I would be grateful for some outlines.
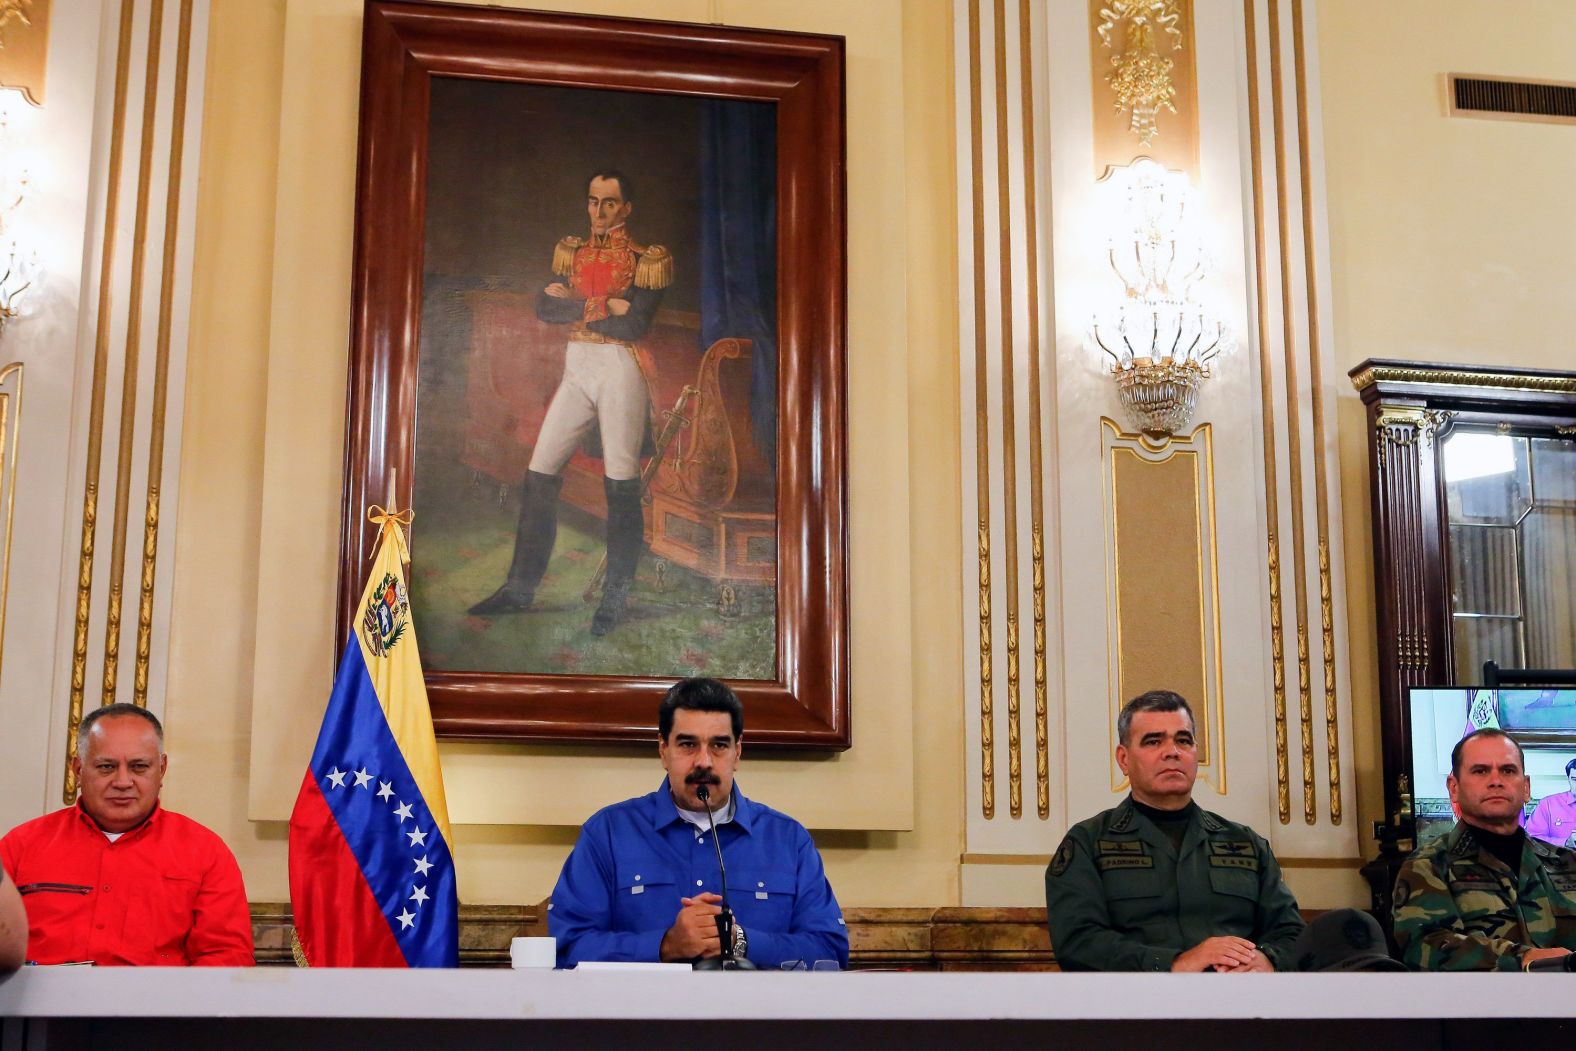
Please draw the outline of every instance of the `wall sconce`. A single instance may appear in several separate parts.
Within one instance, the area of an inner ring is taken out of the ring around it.
[[[1235,345],[1231,329],[1195,295],[1209,268],[1202,232],[1197,229],[1195,195],[1185,173],[1169,171],[1153,160],[1141,157],[1128,166],[1112,168],[1102,181],[1108,205],[1109,265],[1126,290],[1121,300],[1095,315],[1086,343],[1092,350],[1108,360],[1120,401],[1133,427],[1155,438],[1169,436],[1186,426],[1195,411],[1200,384],[1210,374],[1209,362]]]
[[[39,279],[40,271],[36,254],[21,241],[16,230],[17,222],[29,201],[30,188],[29,175],[14,128],[15,118],[10,105],[21,98],[18,92],[0,89],[0,332],[8,321],[26,312],[25,297]]]

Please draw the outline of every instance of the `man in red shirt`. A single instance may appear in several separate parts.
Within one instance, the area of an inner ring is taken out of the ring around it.
[[[186,817],[160,808],[157,797],[167,768],[162,726],[152,713],[130,704],[113,704],[86,715],[79,726],[79,753],[73,764],[82,790],[78,804],[23,824],[0,840],[0,861],[21,892],[28,918],[27,961],[40,964],[91,962],[102,965],[184,965],[249,966],[255,963],[249,909],[239,868],[231,852],[215,833]]]

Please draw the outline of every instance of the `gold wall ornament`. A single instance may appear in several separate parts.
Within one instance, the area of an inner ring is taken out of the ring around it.
[[[3,497],[4,540],[0,545],[0,661],[3,661],[5,629],[8,604],[10,558],[13,535],[17,464],[20,446],[24,363],[12,362],[0,368],[0,493]]]
[[[970,101],[971,113],[971,218],[972,222],[974,365],[978,579],[979,712],[981,723],[981,804],[984,818],[995,817],[992,655],[989,452],[988,351],[985,326],[986,292],[984,197],[981,174],[983,169],[980,0],[969,0],[968,11]]]
[[[1129,112],[1129,129],[1144,147],[1150,146],[1158,132],[1157,117],[1162,107],[1175,115],[1177,111],[1173,101],[1177,93],[1172,80],[1173,61],[1160,53],[1162,40],[1157,38],[1157,31],[1172,52],[1182,49],[1181,13],[1178,0],[1109,0],[1100,10],[1097,31],[1105,47],[1116,50],[1111,38],[1120,30],[1122,48],[1111,57],[1112,71],[1105,75],[1115,94],[1117,112]]]
[[[1576,379],[1568,375],[1548,376],[1403,366],[1373,365],[1350,376],[1355,391],[1361,392],[1378,383],[1433,385],[1461,385],[1492,388],[1534,393],[1576,394]]]
[[[1110,727],[1125,700],[1152,688],[1174,689],[1194,702],[1200,770],[1222,795],[1227,791],[1217,534],[1214,488],[1212,427],[1204,423],[1187,436],[1158,440],[1120,429],[1114,420],[1101,417],[1102,485],[1106,534],[1107,624]],[[1113,769],[1113,792],[1122,784]]]
[[[1457,416],[1454,411],[1427,409],[1405,406],[1383,406],[1375,416],[1374,427],[1380,445],[1406,446],[1431,443],[1437,431]]]
[[[151,0],[147,51],[132,244],[127,328],[122,357],[123,367],[116,475],[110,553],[110,599],[105,634],[102,704],[115,703],[118,687],[119,655],[121,637],[122,603],[133,460],[146,269],[144,264],[147,247],[154,138],[161,64],[163,0]]]
[[[86,662],[96,540],[97,512],[112,309],[112,280],[114,269],[122,159],[124,146],[127,88],[135,6],[133,0],[121,0],[106,190],[105,214],[98,283],[99,291],[91,388],[78,580],[74,627],[63,801],[69,805],[76,799],[77,783],[71,762],[77,751],[77,728],[82,716],[86,686]]]
[[[0,88],[16,88],[33,106],[41,106],[44,101],[51,0],[0,0]]]
[[[166,189],[164,237],[147,476],[133,691],[133,703],[146,707],[152,644],[153,603],[158,547],[159,499],[162,478],[168,396],[179,213],[184,154],[193,11],[193,0],[181,0],[171,124],[170,163]]]
[[[1003,564],[1006,608],[1006,672],[1009,799],[1009,813],[1015,819],[1022,816],[1021,694],[1019,632],[1018,543],[1016,426],[1014,297],[1012,241],[1009,235],[998,236],[998,271],[1002,278],[999,298],[1001,419],[1000,423],[1003,525]],[[1011,230],[1010,160],[1008,118],[1005,0],[994,0],[994,61],[997,198],[997,231]]]
[[[1276,447],[1276,411],[1268,311],[1261,308],[1256,311],[1263,439],[1261,447],[1265,487],[1267,561],[1270,613],[1272,670],[1272,702],[1275,728],[1277,809],[1280,823],[1289,824],[1291,820],[1289,756],[1280,544],[1276,523],[1279,511],[1278,463]],[[1268,303],[1269,287],[1265,209],[1263,194],[1264,162],[1262,152],[1257,29],[1256,16],[1257,0],[1243,0],[1246,45],[1252,217],[1253,223],[1256,303]]]
[[[1045,582],[1043,428],[1041,396],[1039,278],[1037,230],[1033,223],[1025,226],[1025,283],[1028,312],[1027,328],[1030,496],[1031,565],[1037,817],[1050,818],[1049,783],[1047,642]],[[1022,173],[1025,215],[1038,215],[1034,93],[1033,28],[1031,0],[1019,0],[1019,65]]]
[[[1318,550],[1319,562],[1322,654],[1324,671],[1325,719],[1328,783],[1330,792],[1330,817],[1332,825],[1342,824],[1343,812],[1340,792],[1341,774],[1339,755],[1339,733],[1333,617],[1333,603],[1329,545],[1327,537],[1320,537]]]

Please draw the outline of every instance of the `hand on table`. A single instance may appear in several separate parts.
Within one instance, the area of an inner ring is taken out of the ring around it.
[[[719,894],[704,892],[692,898],[681,898],[681,908],[674,923],[664,935],[660,948],[660,960],[670,962],[717,956],[722,952],[715,917],[721,913]]]
[[[1215,936],[1207,939],[1177,956],[1171,967],[1172,972],[1202,972],[1212,968],[1219,971],[1228,971],[1240,968],[1252,969],[1255,954],[1261,955],[1252,941],[1234,936]]]

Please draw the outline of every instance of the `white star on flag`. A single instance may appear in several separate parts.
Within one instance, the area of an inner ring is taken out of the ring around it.
[[[410,898],[418,903],[418,907],[428,899],[428,895],[424,886],[414,886]]]
[[[424,845],[426,834],[418,829],[407,834],[411,846],[420,845]]]
[[[426,854],[422,857],[414,862],[415,868],[417,874],[426,875],[433,866],[428,860]]]
[[[333,788],[344,787],[344,780],[346,776],[346,772],[338,771],[337,766],[332,768],[328,776],[328,780],[332,783]]]
[[[412,817],[411,805],[402,801],[399,806],[392,812],[399,817],[401,823],[406,819]]]
[[[414,925],[415,915],[407,909],[399,914],[396,918],[400,921],[402,930],[410,928]]]
[[[355,787],[369,788],[370,781],[372,780],[372,775],[366,771],[364,767],[355,773]]]
[[[380,787],[376,794],[380,798],[386,800],[393,797],[393,790],[390,782],[379,781]]]

